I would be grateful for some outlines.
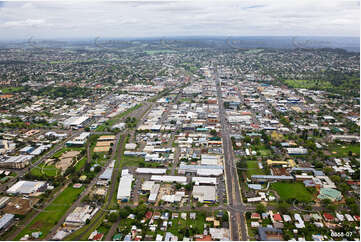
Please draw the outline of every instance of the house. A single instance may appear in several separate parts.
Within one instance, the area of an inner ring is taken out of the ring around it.
[[[283,222],[281,215],[278,213],[273,215],[273,220],[277,222]]]
[[[160,218],[161,214],[160,212],[154,212],[153,217],[154,220],[156,220]]]
[[[334,221],[335,217],[334,219],[334,216],[328,213],[324,213],[323,216],[326,221]]]
[[[252,228],[256,228],[260,226],[259,222],[251,222],[251,226]]]
[[[262,227],[258,227],[258,234],[260,238],[261,241],[281,241],[283,240],[282,231],[281,229],[277,229],[269,227],[264,227],[260,226]]]
[[[290,216],[288,215],[283,215],[283,218],[284,222],[291,222],[292,220]]]
[[[354,222],[354,220],[352,216],[348,214],[345,214],[346,220],[349,222]]]
[[[259,213],[252,213],[251,215],[251,219],[254,219],[259,220],[261,217]]]
[[[122,234],[120,233],[118,233],[114,235],[112,239],[114,241],[120,241],[122,237]]]
[[[147,220],[152,218],[152,214],[153,214],[151,211],[147,211],[145,215],[145,217]]]
[[[336,216],[339,221],[344,221],[345,218],[343,217],[345,216],[336,212]]]

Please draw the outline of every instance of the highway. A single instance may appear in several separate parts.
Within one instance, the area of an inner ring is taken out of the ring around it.
[[[222,132],[222,136],[224,155],[224,166],[226,186],[228,201],[228,206],[233,209],[229,209],[230,215],[230,228],[231,240],[236,241],[240,240],[245,241],[248,239],[247,230],[247,226],[245,216],[245,212],[247,211],[248,207],[243,204],[241,196],[241,192],[239,182],[237,170],[235,168],[234,159],[234,155],[232,143],[230,137],[230,131],[226,119],[226,115],[222,99],[222,94],[219,79],[217,75],[213,75],[216,83],[219,109],[219,114]]]

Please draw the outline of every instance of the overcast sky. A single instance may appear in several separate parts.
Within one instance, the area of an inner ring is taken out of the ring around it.
[[[37,39],[52,38],[93,38],[97,36],[104,38],[177,36],[197,36],[208,35],[231,36],[350,36],[358,37],[360,33],[359,1],[337,0],[257,0],[245,1],[239,0],[207,1],[203,0],[187,1],[172,1],[118,2],[78,1],[54,1],[0,2],[0,39],[25,39],[31,37]]]

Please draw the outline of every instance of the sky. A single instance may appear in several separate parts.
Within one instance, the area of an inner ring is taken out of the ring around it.
[[[0,40],[25,39],[29,38],[38,39],[61,39],[84,38],[111,38],[177,36],[343,36],[360,37],[360,2],[351,0],[230,0],[156,1],[117,1],[85,1],[81,0],[71,1],[53,1],[0,2]]]

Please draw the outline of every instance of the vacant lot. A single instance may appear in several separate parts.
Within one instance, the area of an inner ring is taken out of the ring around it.
[[[144,158],[143,157],[129,156],[122,156],[121,160],[121,164],[124,168],[125,165],[126,167],[133,166],[139,166],[140,161],[141,162],[144,162]]]
[[[278,194],[279,195],[281,200],[296,199],[299,201],[303,201],[308,202],[312,201],[313,197],[311,193],[306,189],[303,183],[293,183],[277,182],[271,184],[271,189],[275,190]]]
[[[248,167],[247,174],[248,178],[249,178],[253,175],[264,175],[265,173],[263,169],[260,169],[258,165],[258,161],[252,160],[253,161],[249,160],[247,162],[247,169]]]
[[[31,198],[27,199],[19,197],[12,197],[3,210],[4,213],[8,213],[15,214],[24,215],[28,213],[31,209],[31,207],[35,205],[40,199],[36,198]]]
[[[35,217],[33,221],[16,236],[15,240],[18,240],[26,234],[29,234],[33,232],[41,231],[43,234],[40,238],[44,238],[50,230],[57,222],[63,215],[77,198],[79,194],[83,191],[83,187],[78,189],[74,188],[69,185],[54,201],[39,214]]]

